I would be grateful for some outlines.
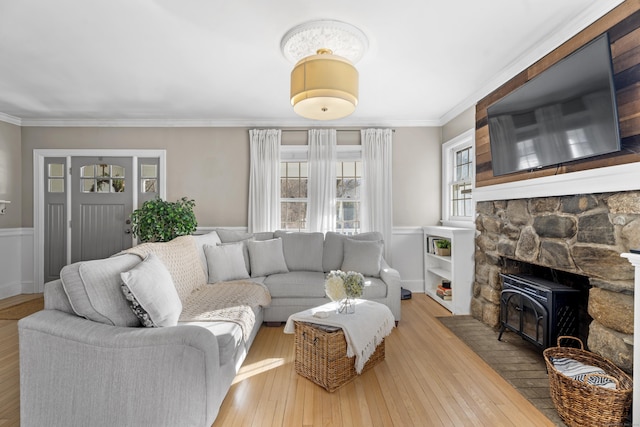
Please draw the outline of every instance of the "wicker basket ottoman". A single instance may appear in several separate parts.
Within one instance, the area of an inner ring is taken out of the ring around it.
[[[331,393],[355,378],[357,374],[355,368],[355,357],[348,358],[346,354],[347,346],[342,328],[295,321],[295,369],[297,373],[321,386]],[[384,340],[377,346],[375,351],[363,368],[363,373],[385,359],[385,345]]]

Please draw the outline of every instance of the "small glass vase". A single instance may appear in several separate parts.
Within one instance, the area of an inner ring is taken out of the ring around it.
[[[347,297],[343,299],[338,301],[338,305],[336,311],[336,313],[341,314],[354,314],[355,312],[355,299],[351,297]]]

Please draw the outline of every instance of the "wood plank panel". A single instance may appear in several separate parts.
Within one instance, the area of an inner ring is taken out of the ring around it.
[[[636,136],[640,136],[640,0],[628,0],[623,3],[522,72],[480,101],[476,106],[476,186],[479,187],[534,178],[635,162],[640,162],[640,158]],[[619,124],[623,149],[619,152],[557,166],[530,171],[520,172],[498,177],[493,176],[491,165],[490,142],[486,123],[487,107],[538,74],[608,30],[610,34],[619,116]]]

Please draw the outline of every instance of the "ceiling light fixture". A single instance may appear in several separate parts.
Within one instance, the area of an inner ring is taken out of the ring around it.
[[[291,84],[290,99],[295,112],[303,117],[318,120],[332,120],[345,117],[354,112],[358,102],[358,72],[353,64],[362,57],[368,46],[368,41],[363,32],[349,24],[337,21],[323,20],[304,23],[291,29],[282,39],[281,48],[284,55],[287,59],[297,62],[291,74]]]

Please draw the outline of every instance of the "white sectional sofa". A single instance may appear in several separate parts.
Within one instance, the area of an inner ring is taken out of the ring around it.
[[[281,231],[251,235],[220,229],[200,236],[183,236],[166,243],[149,243],[136,246],[129,251],[106,259],[76,263],[63,268],[61,279],[45,284],[45,309],[19,321],[21,393],[21,426],[210,426],[263,321],[284,323],[290,314],[330,301],[324,295],[324,279],[327,272],[334,269],[361,270],[366,280],[364,298],[384,303],[391,308],[396,320],[400,320],[400,277],[381,257],[381,237],[379,233],[366,233],[348,238],[334,233],[288,233]]]

